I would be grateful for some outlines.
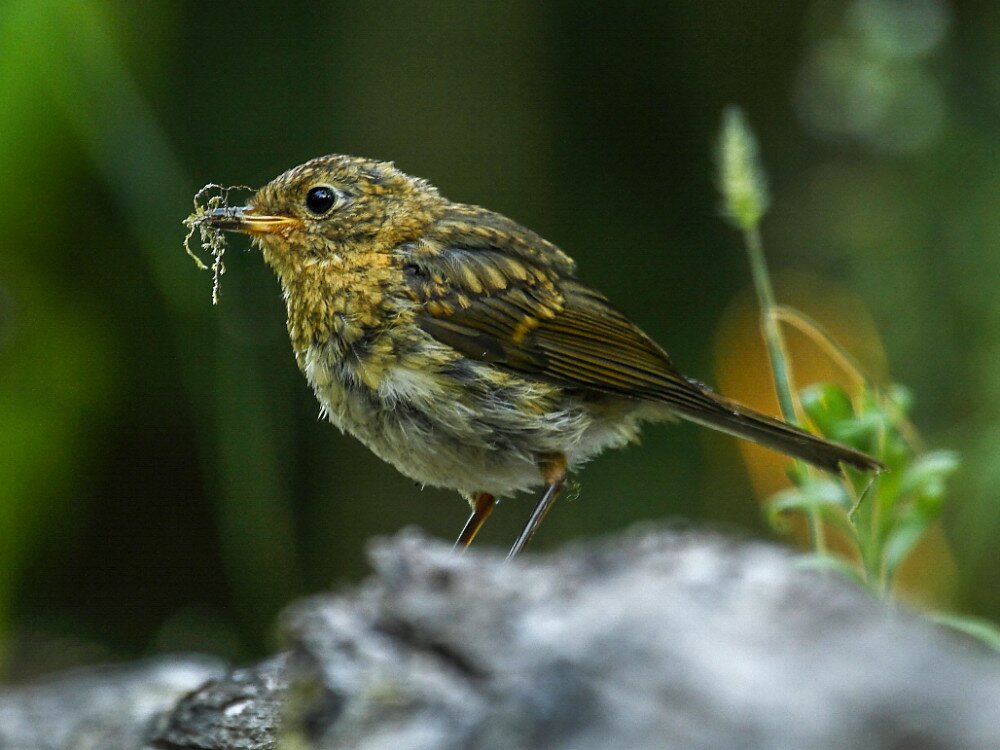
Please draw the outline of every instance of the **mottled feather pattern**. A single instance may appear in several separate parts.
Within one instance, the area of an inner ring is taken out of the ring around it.
[[[425,181],[406,175],[390,163],[332,155],[314,160],[283,174],[256,193],[247,211],[283,218],[280,230],[254,236],[281,282],[287,307],[289,333],[297,360],[330,420],[418,482],[457,489],[468,497],[483,491],[500,496],[540,484],[539,465],[553,455],[565,455],[570,471],[604,450],[636,440],[641,422],[684,417],[762,443],[835,471],[840,461],[871,468],[870,458],[730,402],[680,374],[664,351],[601,294],[577,279],[574,261],[553,244],[505,216],[480,207],[449,202]],[[319,184],[337,194],[336,206],[320,216],[309,212],[307,196]]]

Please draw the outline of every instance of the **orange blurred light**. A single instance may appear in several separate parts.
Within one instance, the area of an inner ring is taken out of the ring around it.
[[[867,376],[878,383],[888,383],[886,357],[875,326],[860,298],[845,288],[827,280],[799,273],[790,273],[775,278],[776,295],[781,304],[797,309],[815,320],[859,361]],[[759,310],[755,297],[748,291],[735,299],[723,315],[718,328],[714,350],[715,380],[721,393],[771,415],[780,416],[769,360],[759,326]],[[934,527],[913,551],[897,578],[898,593],[905,600],[940,606],[954,588],[955,564],[941,529]],[[782,328],[790,360],[793,391],[818,381],[840,384],[850,394],[856,394],[857,382],[830,358],[825,350],[803,333],[785,324]],[[789,459],[775,452],[741,440],[739,446],[756,496],[762,505],[776,492],[791,485],[785,473]],[[853,557],[852,545],[836,530],[827,525],[825,529],[829,548],[842,556]],[[790,533],[802,547],[808,543],[804,518],[788,518]],[[724,502],[711,493],[709,502]]]

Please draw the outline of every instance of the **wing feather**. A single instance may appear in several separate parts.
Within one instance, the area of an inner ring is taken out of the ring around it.
[[[417,321],[428,334],[470,357],[569,386],[635,397],[686,401],[697,400],[697,391],[673,366],[665,353],[602,295],[573,278],[573,263],[556,248],[516,223],[480,208],[462,207],[439,224],[435,238],[404,247],[405,270],[413,299],[421,306]]]
[[[881,468],[879,461],[844,446],[836,445],[721,397],[679,374],[664,351],[598,292],[575,279],[573,262],[555,246],[505,217],[478,207],[454,205],[429,236],[400,248],[410,296],[418,310],[416,320],[426,333],[470,358],[576,389],[665,402],[679,415],[803,459],[834,473],[842,462],[867,470]]]

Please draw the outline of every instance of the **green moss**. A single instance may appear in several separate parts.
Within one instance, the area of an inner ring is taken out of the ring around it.
[[[221,285],[221,277],[225,272],[224,255],[226,247],[226,238],[224,232],[210,224],[211,212],[216,209],[229,207],[229,193],[234,190],[250,190],[245,186],[224,186],[214,183],[208,183],[195,194],[193,201],[195,211],[183,220],[183,224],[189,229],[184,239],[184,249],[200,269],[205,270],[209,268],[198,256],[191,246],[191,242],[196,232],[199,234],[200,248],[213,258],[211,269],[213,273],[212,302],[218,304]]]

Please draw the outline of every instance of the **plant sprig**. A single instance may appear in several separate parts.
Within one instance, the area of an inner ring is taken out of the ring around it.
[[[840,571],[884,597],[891,597],[897,571],[941,513],[945,501],[947,480],[961,465],[957,453],[946,450],[927,451],[907,416],[913,400],[909,390],[899,384],[881,388],[867,376],[852,355],[817,323],[799,311],[776,303],[764,255],[759,225],[769,206],[766,177],[759,163],[757,142],[740,109],[731,106],[724,114],[718,153],[724,216],[743,234],[761,312],[761,325],[783,418],[794,423],[800,414],[818,434],[871,455],[884,463],[888,470],[876,476],[843,467],[840,477],[821,473],[803,463],[795,462],[788,471],[792,486],[772,496],[765,509],[771,527],[785,532],[789,515],[804,514],[809,522],[812,554],[801,561],[806,567]],[[791,366],[780,325],[790,325],[809,336],[852,381],[854,394],[832,383],[814,384],[795,392]],[[1000,649],[1000,630],[990,622],[953,614],[932,613],[930,618]],[[837,556],[827,551],[824,526],[838,530],[850,542],[854,557]]]
[[[201,249],[212,255],[213,261],[211,268],[213,273],[212,304],[218,304],[220,295],[221,277],[226,270],[223,258],[226,248],[226,242],[224,233],[210,224],[211,210],[229,207],[229,193],[234,190],[252,190],[245,186],[225,186],[214,183],[210,183],[199,189],[193,198],[194,212],[182,221],[189,230],[183,241],[184,249],[201,270],[208,270],[208,266],[202,261],[192,249],[191,244],[195,232],[199,232]],[[219,192],[210,196],[202,203],[206,194],[214,190]]]

